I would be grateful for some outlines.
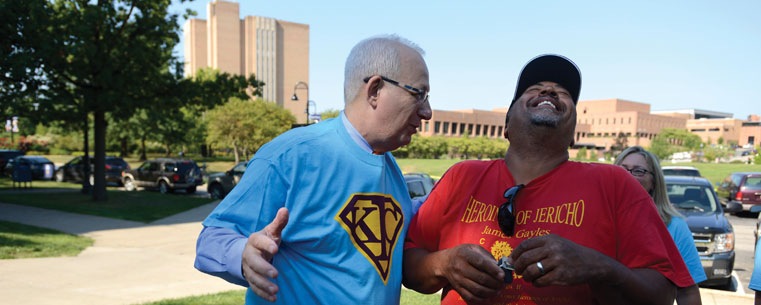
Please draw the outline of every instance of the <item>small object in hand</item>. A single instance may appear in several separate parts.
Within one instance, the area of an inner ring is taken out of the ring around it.
[[[515,267],[508,263],[508,259],[505,255],[497,261],[497,265],[505,272],[504,282],[508,284],[512,282],[513,278],[513,272],[515,269]]]

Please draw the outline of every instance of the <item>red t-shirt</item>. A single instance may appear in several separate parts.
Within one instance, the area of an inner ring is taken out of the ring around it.
[[[506,237],[501,231],[497,221],[498,207],[506,201],[502,194],[516,184],[503,159],[491,161],[466,161],[456,164],[443,176],[411,222],[404,248],[422,248],[432,252],[468,243],[481,245],[497,259],[510,254],[522,240],[552,233],[598,251],[631,268],[650,268],[656,270],[680,287],[686,287],[694,284],[668,231],[658,215],[651,198],[636,180],[619,167],[605,164],[566,162],[549,172],[533,180],[517,193],[515,200],[516,224],[513,237]],[[492,300],[494,304],[594,304],[589,285],[571,286],[557,286],[538,288],[514,274],[514,281]],[[463,304],[464,300],[449,286],[443,290],[442,304]]]

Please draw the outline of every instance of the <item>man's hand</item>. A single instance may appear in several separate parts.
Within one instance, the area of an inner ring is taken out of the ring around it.
[[[446,250],[446,256],[444,262],[443,275],[452,286],[467,303],[480,303],[499,293],[505,287],[504,276],[504,272],[497,266],[496,261],[485,249],[477,245],[471,244],[463,244]]]
[[[521,274],[526,282],[531,282],[534,286],[541,287],[556,285],[565,286],[587,284],[601,280],[604,275],[601,265],[611,259],[592,249],[581,246],[569,240],[553,234],[547,235],[528,239],[524,241],[511,253],[510,258],[517,274]],[[542,270],[538,266],[537,262],[541,262]]]
[[[242,258],[242,271],[251,288],[256,294],[265,299],[273,302],[277,299],[276,295],[279,289],[275,284],[271,282],[268,278],[277,278],[278,272],[270,263],[274,255],[278,252],[281,239],[281,233],[288,222],[289,216],[287,208],[280,208],[275,218],[271,223],[261,230],[250,235],[243,251]]]

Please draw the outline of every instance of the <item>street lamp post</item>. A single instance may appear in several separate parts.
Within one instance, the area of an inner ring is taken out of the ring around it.
[[[291,98],[292,101],[299,101],[299,99],[295,91],[299,89],[303,89],[307,91],[306,107],[305,111],[306,115],[305,125],[309,125],[309,90],[308,86],[305,82],[299,81],[294,87],[294,93],[292,97]]]

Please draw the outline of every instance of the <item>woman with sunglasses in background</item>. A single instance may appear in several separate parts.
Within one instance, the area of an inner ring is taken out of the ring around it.
[[[690,230],[682,216],[671,204],[668,198],[664,176],[656,156],[638,145],[628,148],[618,155],[614,163],[629,171],[634,177],[652,197],[659,215],[668,229],[695,283],[693,286],[677,289],[677,305],[694,304],[702,304],[697,283],[707,279],[705,274]]]

